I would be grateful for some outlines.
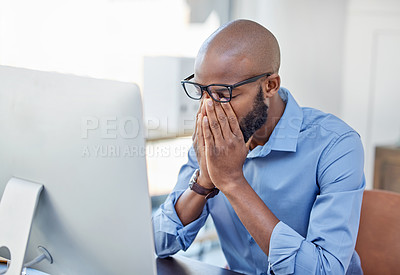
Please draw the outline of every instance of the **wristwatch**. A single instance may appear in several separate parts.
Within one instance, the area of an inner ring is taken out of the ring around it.
[[[214,197],[215,196],[219,193],[219,189],[215,187],[210,189],[202,187],[202,186],[197,183],[197,180],[199,176],[200,170],[198,169],[196,169],[191,178],[189,184],[189,188],[193,191],[200,195],[205,196],[206,201],[207,200]]]

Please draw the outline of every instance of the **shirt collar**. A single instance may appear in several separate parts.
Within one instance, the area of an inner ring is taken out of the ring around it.
[[[263,157],[269,154],[271,150],[279,151],[296,152],[298,138],[300,130],[303,120],[303,113],[301,107],[297,103],[288,90],[282,87],[278,92],[283,101],[286,102],[285,110],[277,125],[275,127],[267,143],[262,146],[258,146],[248,153],[248,158]]]

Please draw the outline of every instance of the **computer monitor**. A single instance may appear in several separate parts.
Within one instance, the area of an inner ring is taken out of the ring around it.
[[[45,260],[31,267],[52,274],[155,274],[155,259],[151,221],[151,205],[148,190],[141,98],[139,88],[133,84],[17,68],[0,66],[0,198],[10,180],[37,183],[43,185],[34,216],[24,262],[34,259],[38,254],[38,246],[44,247],[51,255],[54,263]],[[0,224],[3,234],[15,235],[12,231],[18,231],[20,215],[11,218],[15,228],[8,228],[9,224]],[[21,198],[8,198],[14,206],[9,209],[24,207],[26,202]],[[10,270],[13,263],[13,252],[10,248],[11,260]],[[2,236],[0,231],[0,247],[5,246],[1,241]],[[19,239],[25,236],[10,236]]]

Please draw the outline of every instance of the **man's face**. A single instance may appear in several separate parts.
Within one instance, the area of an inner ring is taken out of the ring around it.
[[[268,107],[264,101],[262,86],[259,83],[258,87],[254,85],[247,85],[250,87],[240,87],[237,92],[235,88],[232,92],[232,99],[230,103],[238,119],[239,125],[243,135],[245,143],[249,140],[251,136],[265,124],[267,120]],[[211,97],[205,92],[202,99],[203,100]]]
[[[211,53],[197,56],[195,67],[195,75],[192,81],[202,85],[219,84],[227,84],[231,85],[236,83],[263,73],[254,67],[254,65],[247,59],[227,56]],[[240,127],[244,136],[245,142],[267,121],[267,112],[268,108],[264,101],[263,91],[261,85],[262,81],[266,78],[262,78],[254,82],[246,84],[233,89],[230,103],[238,119]],[[210,97],[206,92],[203,96],[203,100]]]

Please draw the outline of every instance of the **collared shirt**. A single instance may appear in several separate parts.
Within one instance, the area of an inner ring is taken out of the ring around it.
[[[174,206],[179,197],[187,188],[191,176],[198,166],[194,150],[190,149],[187,163],[181,168],[176,186],[165,202],[153,216],[156,251],[158,256],[164,257],[188,248],[193,241],[198,231],[204,224],[208,215],[211,215],[220,239],[221,246],[229,266],[233,270],[250,274],[362,274],[360,260],[354,249],[357,236],[363,191],[365,187],[365,182],[363,170],[364,154],[359,135],[350,127],[332,114],[327,114],[312,108],[300,108],[288,90],[281,88],[279,94],[286,103],[285,111],[266,144],[256,147],[248,153],[243,169],[245,178],[257,194],[280,221],[275,227],[271,236],[268,257],[260,248],[241,222],[225,195],[221,192],[215,197],[208,200],[199,218],[184,227],[176,214]]]

